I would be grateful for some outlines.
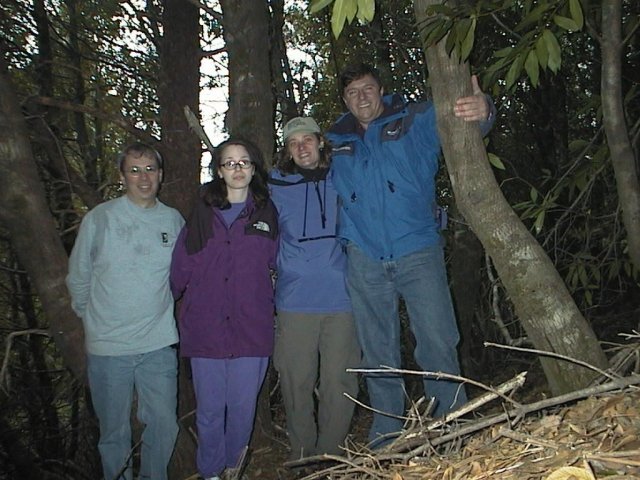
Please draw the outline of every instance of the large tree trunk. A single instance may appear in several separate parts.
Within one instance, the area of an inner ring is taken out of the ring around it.
[[[271,86],[269,18],[268,2],[261,0],[221,0],[223,15],[223,32],[228,55],[229,87],[229,108],[226,115],[226,127],[231,134],[244,136],[255,142],[264,154],[266,161],[270,163],[274,148],[274,100]]]
[[[622,12],[622,0],[602,0],[602,36],[601,40],[602,62],[601,94],[603,114],[603,121],[616,179],[619,200],[622,210],[622,219],[626,230],[629,255],[636,269],[640,269],[640,187],[634,154],[630,141],[625,121],[621,80],[622,78],[621,57],[623,53],[623,44],[621,36]]]
[[[165,162],[164,180],[160,196],[184,215],[188,215],[200,182],[200,165],[202,153],[202,147],[198,138],[189,128],[183,109],[186,105],[199,117],[200,67],[201,51],[199,41],[199,9],[189,2],[181,0],[165,0],[162,18],[163,30],[160,51],[160,75],[158,89],[160,108],[160,123],[162,130],[161,152]]]
[[[0,67],[0,220],[9,232],[12,245],[21,263],[26,269],[37,292],[49,322],[49,329],[68,366],[82,377],[85,369],[82,321],[72,311],[69,297],[64,281],[67,270],[67,256],[55,224],[49,210],[44,191],[33,156],[23,117],[17,103],[17,98],[4,67]]]
[[[562,280],[549,258],[507,203],[492,173],[477,125],[460,120],[453,115],[453,104],[458,97],[471,95],[469,66],[446,54],[444,40],[425,50],[437,115],[439,133],[457,204],[490,256],[513,302],[521,322],[536,349],[553,352],[583,361],[600,368],[606,368],[607,360],[590,326],[579,311]],[[584,387],[597,375],[594,371],[570,362],[542,356],[541,361],[552,392],[558,394]],[[427,6],[443,3],[437,0],[413,0],[416,17],[419,24],[425,21]]]
[[[165,162],[165,178],[161,193],[162,199],[179,210],[185,217],[189,215],[200,183],[200,167],[202,152],[201,142],[189,128],[183,109],[186,105],[199,117],[200,67],[201,57],[199,11],[193,4],[180,0],[165,0],[162,17],[163,29],[160,52],[160,80],[158,88],[162,134],[161,152]],[[179,381],[179,416],[186,419],[180,422],[180,430],[170,468],[170,478],[182,478],[195,471],[195,442],[190,432],[194,425],[192,416],[187,413],[194,411],[195,399],[188,367],[188,359],[181,358],[180,362]]]
[[[271,160],[274,153],[274,109],[275,103],[272,85],[270,39],[282,35],[282,32],[270,34],[270,14],[267,1],[259,0],[221,0],[223,15],[223,31],[228,57],[229,108],[225,120],[227,129],[231,135],[243,136],[255,142],[262,152],[268,165],[271,165]],[[268,441],[273,435],[269,393],[273,370],[270,366],[258,400],[255,431],[259,435],[254,435],[253,444],[262,444]],[[278,54],[284,59],[283,51]],[[277,20],[272,25],[278,26]],[[277,11],[281,6],[275,5]],[[282,72],[274,72],[274,76]]]

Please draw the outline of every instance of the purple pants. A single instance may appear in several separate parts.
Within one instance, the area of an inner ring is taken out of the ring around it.
[[[206,478],[222,474],[223,469],[236,467],[240,456],[250,440],[255,416],[258,393],[263,382],[268,364],[268,357],[243,357],[230,359],[192,358],[191,363],[197,405],[196,410],[196,421],[198,437],[197,464],[200,475]]]

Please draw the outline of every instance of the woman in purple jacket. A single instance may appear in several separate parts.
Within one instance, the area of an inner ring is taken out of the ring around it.
[[[203,186],[191,216],[178,238],[171,265],[171,286],[176,299],[182,297],[179,321],[181,355],[190,358],[197,404],[196,419],[198,434],[197,464],[200,475],[206,479],[217,479],[226,470],[225,476],[234,475],[250,439],[258,395],[273,348],[274,336],[274,310],[271,271],[275,266],[277,243],[277,212],[270,199],[266,183],[267,177],[262,154],[254,144],[245,140],[232,138],[219,145],[214,151],[211,167],[214,180]]]

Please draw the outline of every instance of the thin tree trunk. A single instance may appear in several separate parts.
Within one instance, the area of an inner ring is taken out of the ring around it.
[[[640,188],[634,155],[625,121],[621,80],[622,76],[621,58],[623,53],[623,44],[621,35],[622,19],[622,0],[602,0],[602,35],[601,40],[602,62],[601,94],[604,126],[616,179],[619,201],[622,208],[622,219],[626,230],[629,255],[636,269],[640,269]]]
[[[581,314],[558,273],[549,258],[507,203],[493,175],[477,125],[457,119],[453,114],[453,104],[458,97],[471,95],[469,66],[446,54],[444,40],[425,50],[438,120],[438,127],[457,205],[488,252],[513,302],[520,321],[536,349],[553,352],[583,361],[600,368],[606,368],[607,360],[590,326]],[[570,362],[541,357],[541,361],[552,392],[556,395],[584,387],[596,376],[595,372]],[[415,15],[420,25],[426,18],[427,6],[443,3],[436,0],[414,0]]]
[[[9,232],[12,245],[21,263],[25,267],[38,294],[49,321],[49,329],[68,366],[79,376],[84,376],[85,361],[82,324],[71,308],[70,299],[64,282],[67,269],[67,256],[47,204],[44,190],[37,171],[23,117],[17,103],[17,98],[3,64],[0,73],[0,220]]]
[[[294,87],[294,81],[287,53],[286,45],[283,33],[284,17],[284,0],[275,0],[271,2],[272,15],[270,32],[272,49],[271,54],[271,65],[273,80],[273,86],[276,98],[278,112],[282,119],[283,124],[290,119],[301,114],[295,98]]]

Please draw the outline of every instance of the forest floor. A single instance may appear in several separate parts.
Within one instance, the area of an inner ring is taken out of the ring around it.
[[[266,433],[261,427],[255,431],[244,472],[249,480],[340,479],[443,480],[466,479],[561,480],[640,479],[640,342],[638,312],[634,307],[617,316],[611,310],[604,316],[592,321],[611,357],[627,352],[626,371],[620,371],[630,385],[608,391],[579,393],[573,400],[554,403],[537,356],[512,353],[473,352],[477,361],[470,376],[486,386],[497,386],[526,371],[526,381],[503,400],[498,399],[474,409],[456,422],[434,431],[419,448],[426,447],[419,455],[414,455],[415,442],[409,448],[400,441],[394,442],[385,453],[386,459],[380,462],[379,451],[371,452],[365,448],[372,413],[361,405],[356,408],[348,441],[349,447],[348,462],[326,461],[294,467],[286,464],[289,453],[282,405],[277,396],[277,385],[273,385],[271,402],[272,432]],[[415,376],[404,376],[409,398],[416,399],[421,395],[421,380]],[[463,435],[455,435],[463,428],[469,429],[476,425],[507,413],[508,419]],[[478,398],[487,392],[470,384],[466,389],[470,399]],[[358,401],[368,405],[366,390],[362,381]],[[430,445],[454,433],[455,440],[435,447]],[[549,406],[532,409],[525,414],[520,408],[545,404]],[[422,436],[424,424],[418,422],[418,429],[408,431]],[[620,332],[635,333],[623,341]]]
[[[305,465],[294,468],[285,465],[289,453],[286,435],[284,411],[277,400],[272,412],[274,429],[273,433],[255,432],[245,472],[249,480],[291,480],[303,478],[315,470],[319,471],[325,468],[323,463]],[[357,406],[355,412],[348,440],[350,444],[357,446],[365,446],[367,439],[368,428],[371,422],[371,413],[365,407]],[[541,370],[535,365],[528,365],[529,370],[528,383],[518,394],[530,401],[549,396]],[[496,384],[507,379],[509,375],[517,373],[513,368],[500,369],[500,378],[486,379],[487,384]],[[415,391],[420,389],[418,382],[411,378],[407,378],[407,387]],[[361,388],[359,401],[367,403],[366,392]],[[470,396],[479,395],[479,391],[471,387],[468,392]],[[319,478],[342,478],[336,475]]]
[[[537,360],[527,366],[527,380],[509,396],[513,402],[496,400],[472,411],[450,429],[444,428],[418,446],[422,453],[414,454],[415,440],[397,440],[384,452],[370,452],[364,448],[371,416],[368,410],[360,406],[356,408],[349,439],[350,452],[345,462],[324,462],[293,468],[285,465],[288,453],[283,412],[277,405],[273,413],[275,434],[256,433],[245,472],[249,480],[339,479],[444,480],[462,479],[547,480],[624,480],[640,480],[640,367],[640,335],[628,347],[629,364],[624,378],[629,385],[621,389],[617,385],[610,390],[579,392],[572,400],[555,402],[546,388],[546,381]],[[521,373],[513,362],[510,367],[493,369],[500,374],[481,382],[495,387]],[[475,429],[472,434],[454,435],[455,440],[437,445],[440,438],[464,429],[468,429],[505,414],[505,420]],[[425,434],[425,425],[415,422],[409,433]],[[470,398],[478,398],[483,391],[471,386],[468,390]],[[361,391],[360,400],[366,403],[366,393]],[[527,406],[540,406],[527,411]]]

